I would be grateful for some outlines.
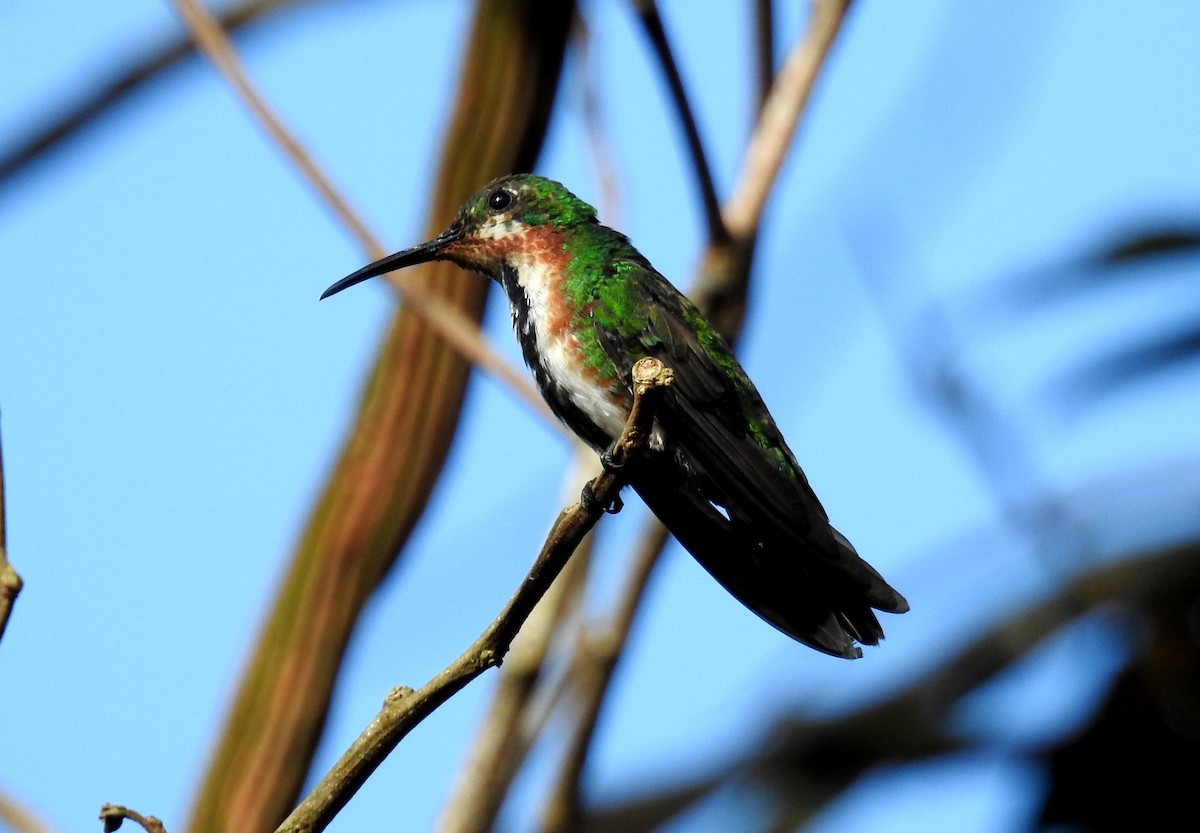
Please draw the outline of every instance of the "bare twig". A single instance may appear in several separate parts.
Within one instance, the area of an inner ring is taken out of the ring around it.
[[[11,612],[13,605],[23,586],[23,581],[8,561],[6,547],[6,528],[4,478],[2,443],[0,443],[0,638],[3,637]]]
[[[700,188],[710,245],[723,245],[729,241],[729,232],[722,216],[714,182],[692,108],[690,104],[661,19],[655,0],[635,0],[634,4],[668,84],[672,99],[683,128],[696,179]]]
[[[489,668],[500,665],[518,631],[583,538],[616,499],[625,482],[621,473],[606,470],[588,484],[593,498],[568,507],[560,513],[528,575],[498,617],[463,654],[419,690],[404,688],[394,690],[374,720],[278,829],[276,833],[314,833],[323,830],[369,776],[407,734],[448,699]],[[612,456],[617,468],[630,461],[647,445],[653,422],[653,397],[673,382],[673,372],[656,359],[647,357],[633,365],[634,402],[623,433],[615,444]]]
[[[102,821],[105,833],[112,833],[120,828],[123,821],[127,819],[136,823],[149,833],[167,833],[163,824],[158,818],[151,816],[144,816],[129,808],[118,805],[104,804],[100,810],[99,817]]]
[[[383,257],[387,252],[346,200],[255,89],[220,23],[199,0],[173,0],[199,46],[238,95],[264,130],[292,162],[321,199],[358,241],[371,261]],[[404,273],[394,273],[387,278],[397,289],[406,303],[425,317],[464,358],[493,375],[521,398],[556,431],[563,431],[525,375],[503,360],[480,331],[479,327],[463,313]]]

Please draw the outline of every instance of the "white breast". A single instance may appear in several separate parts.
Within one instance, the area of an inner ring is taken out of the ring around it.
[[[550,298],[550,286],[559,276],[553,274],[538,261],[515,263],[518,281],[528,301],[529,313],[525,323],[527,333],[517,333],[518,338],[532,336],[535,340],[542,365],[550,378],[556,382],[568,399],[606,433],[615,439],[622,431],[628,416],[627,407],[612,402],[611,389],[583,375],[579,340],[569,330],[559,335],[548,332],[545,325],[552,317]],[[518,324],[515,314],[512,322],[515,329]]]

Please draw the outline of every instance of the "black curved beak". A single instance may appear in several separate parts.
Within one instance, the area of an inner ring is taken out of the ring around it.
[[[368,279],[410,266],[428,262],[437,258],[444,248],[462,238],[461,228],[453,226],[433,240],[388,256],[374,262],[343,278],[332,285],[321,294],[321,300]]]

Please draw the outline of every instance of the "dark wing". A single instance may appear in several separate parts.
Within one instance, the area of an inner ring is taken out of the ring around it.
[[[784,632],[819,649],[841,656],[858,655],[851,639],[874,645],[883,633],[870,608],[902,613],[908,605],[836,532],[757,393],[723,341],[711,332],[697,337],[698,312],[678,291],[648,266],[630,285],[633,308],[651,310],[642,322],[626,331],[597,329],[606,353],[627,376],[633,361],[643,355],[656,356],[675,371],[675,382],[657,406],[656,418],[668,439],[668,447],[646,474],[635,476],[632,484],[689,551],[742,602]]]

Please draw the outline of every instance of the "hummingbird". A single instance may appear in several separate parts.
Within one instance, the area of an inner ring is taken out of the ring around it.
[[[658,399],[649,446],[640,458],[625,464],[627,482],[691,555],[738,600],[773,627],[820,652],[850,659],[862,657],[858,644],[877,645],[884,634],[874,610],[903,614],[909,605],[834,527],[755,387],[729,347],[698,309],[640,254],[625,235],[598,222],[596,210],[557,182],[527,173],[494,179],[466,201],[448,228],[432,240],[381,259],[332,284],[322,295],[323,299],[370,278],[431,260],[445,260],[494,280],[505,290],[521,351],[548,406],[561,421],[612,466],[611,447],[624,428],[632,403],[631,366],[646,355],[657,358],[674,371],[674,382]]]

